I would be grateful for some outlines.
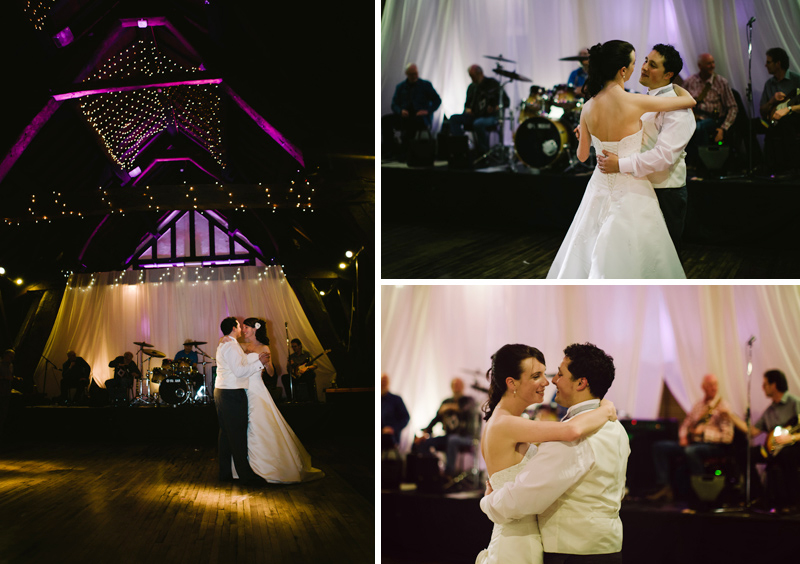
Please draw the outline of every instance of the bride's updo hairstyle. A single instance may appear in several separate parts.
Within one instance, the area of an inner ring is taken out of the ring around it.
[[[608,81],[614,79],[620,68],[627,67],[630,63],[630,54],[634,49],[630,43],[619,40],[612,40],[602,44],[597,44],[589,49],[589,61],[588,76],[582,90],[584,96],[587,100],[599,93]]]
[[[484,420],[488,420],[507,389],[506,378],[511,377],[519,381],[523,370],[522,363],[529,358],[533,358],[546,365],[542,352],[533,347],[520,344],[508,344],[500,348],[492,357],[492,367],[486,372],[490,383],[489,398],[481,410],[485,413]]]
[[[266,325],[266,321],[260,318],[246,318],[243,323],[248,326],[256,329],[255,334],[255,338],[261,343],[268,346],[269,344],[269,340],[267,336]]]

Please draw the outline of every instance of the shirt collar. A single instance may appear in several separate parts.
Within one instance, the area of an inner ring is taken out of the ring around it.
[[[567,413],[562,420],[563,421],[570,419],[580,413],[586,411],[598,408],[600,403],[600,399],[595,398],[574,405],[569,408],[568,409]]]
[[[648,90],[648,95],[655,96],[657,96],[665,92],[674,90],[673,88],[673,84],[671,83],[665,86],[654,89],[652,89]]]

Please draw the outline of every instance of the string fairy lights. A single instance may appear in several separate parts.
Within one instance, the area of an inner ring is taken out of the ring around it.
[[[167,87],[154,87],[122,92],[111,92],[81,98],[81,108],[87,121],[97,132],[110,156],[125,170],[132,170],[134,161],[146,145],[157,135],[172,125],[206,149],[220,166],[225,167],[222,149],[221,104],[216,85],[180,85]],[[200,72],[200,68],[189,68],[182,66],[160,52],[153,40],[140,40],[113,57],[85,81],[97,81],[151,77],[173,73]]]

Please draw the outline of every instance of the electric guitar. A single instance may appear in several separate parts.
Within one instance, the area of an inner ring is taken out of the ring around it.
[[[791,98],[787,94],[787,98],[782,102],[776,105],[772,111],[770,123],[769,125],[772,126],[776,125],[780,121],[773,118],[775,111],[787,108],[787,107],[796,105],[800,103],[800,88],[797,88]]]
[[[797,425],[784,427],[780,426],[776,426],[767,436],[765,446],[765,450],[768,457],[775,457],[785,446],[791,446],[791,444],[778,444],[775,439],[779,436],[784,436],[796,433],[800,430],[800,424],[795,424]]]
[[[302,364],[298,365],[294,365],[291,372],[292,378],[296,379],[303,374],[299,372],[302,367],[308,366],[313,364],[315,360],[328,353],[331,352],[331,349],[326,349],[321,353],[310,360]]]

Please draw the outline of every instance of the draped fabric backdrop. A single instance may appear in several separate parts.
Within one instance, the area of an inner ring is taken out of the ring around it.
[[[404,79],[404,65],[413,61],[419,66],[420,77],[430,81],[442,98],[442,106],[434,116],[435,129],[439,127],[443,117],[462,112],[469,79],[466,70],[470,64],[480,64],[487,76],[501,78],[491,72],[495,62],[483,56],[501,54],[517,64],[503,63],[504,67],[532,79],[533,84],[548,88],[565,82],[578,63],[558,61],[563,57],[577,55],[581,48],[613,39],[623,39],[633,44],[636,50],[636,73],[626,86],[635,91],[646,91],[638,82],[638,73],[645,58],[655,43],[670,43],[679,50],[684,61],[683,79],[698,71],[697,56],[707,51],[715,57],[717,72],[729,80],[750,110],[745,97],[748,78],[746,23],[755,16],[752,58],[752,78],[756,116],[763,85],[770,76],[765,69],[766,49],[782,46],[790,56],[790,68],[797,72],[800,64],[800,0],[596,0],[592,2],[581,0],[386,0],[381,23],[381,114],[391,113],[391,101],[396,85]],[[514,82],[505,87],[515,107],[528,97],[530,83]]]
[[[200,347],[213,358],[221,335],[220,324],[225,317],[236,316],[240,322],[249,317],[259,317],[266,320],[272,358],[281,375],[286,372],[288,353],[285,324],[289,324],[289,338],[299,338],[313,357],[323,349],[280,266],[244,266],[240,267],[158,269],[74,275],[70,278],[52,331],[43,354],[60,368],[68,350],[73,350],[91,365],[93,379],[100,385],[113,376],[113,370],[107,366],[111,360],[127,351],[135,353],[138,349],[134,342],[147,342],[170,358],[183,349],[182,343],[187,339],[208,342]],[[60,372],[53,378],[53,367],[47,367],[46,390],[44,384],[46,362],[41,359],[34,376],[37,387],[52,397],[60,393]],[[321,399],[336,371],[327,356],[317,359],[317,386]],[[153,359],[152,367],[160,366],[160,359]],[[211,370],[207,367],[206,374],[210,383]]]
[[[747,341],[755,335],[750,393],[754,421],[770,403],[761,389],[764,371],[778,367],[787,375],[790,391],[800,395],[800,352],[795,345],[800,339],[800,288],[795,286],[524,286],[386,286],[381,287],[381,369],[391,377],[391,391],[402,397],[412,418],[403,435],[402,446],[407,449],[414,434],[430,422],[443,399],[450,396],[450,380],[458,375],[465,381],[468,393],[483,403],[486,395],[469,387],[475,383],[487,388],[486,372],[490,366],[490,356],[505,343],[522,343],[539,348],[545,355],[548,373],[556,373],[567,344],[591,341],[615,358],[616,377],[607,397],[615,403],[621,416],[646,419],[657,418],[664,382],[685,411],[704,396],[699,383],[706,372],[718,375],[721,393],[740,416],[744,416],[747,400]],[[547,386],[546,402],[555,394],[555,386]]]

